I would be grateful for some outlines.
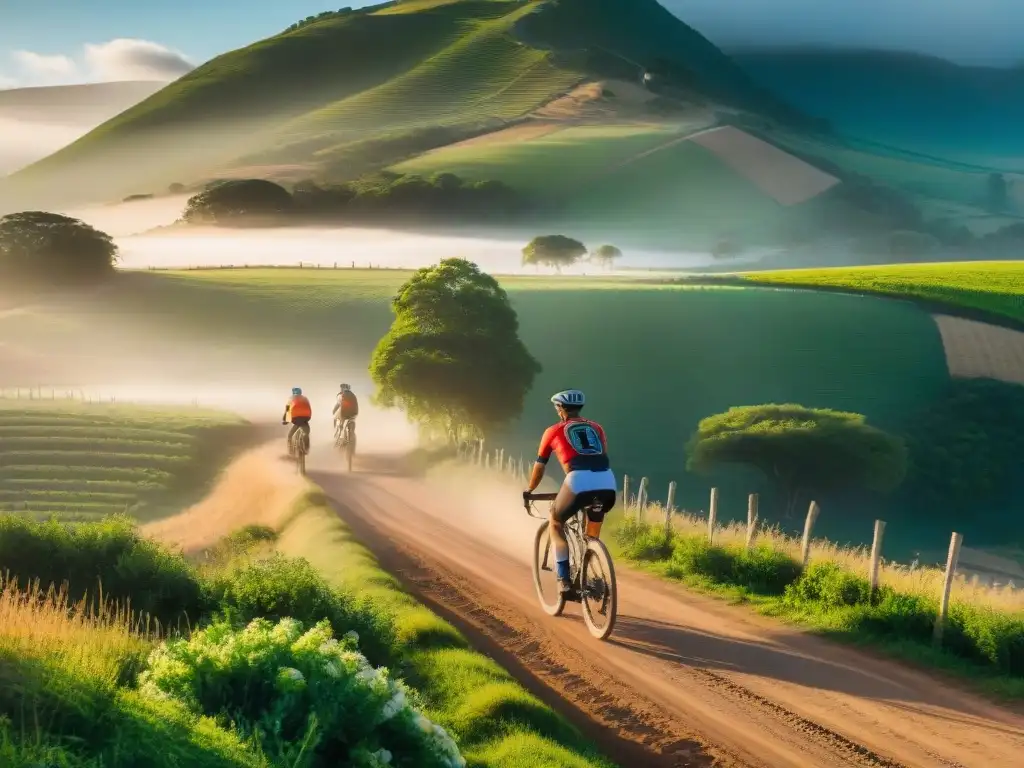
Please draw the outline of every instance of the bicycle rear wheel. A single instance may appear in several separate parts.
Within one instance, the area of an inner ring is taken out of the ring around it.
[[[345,448],[346,452],[347,466],[347,471],[352,472],[353,460],[356,448],[356,438],[354,430],[350,428],[348,435],[348,440]]]
[[[582,611],[584,620],[592,636],[602,641],[609,637],[614,628],[617,612],[617,587],[613,563],[609,553],[603,542],[597,539],[590,539],[584,552],[581,570]]]
[[[559,616],[564,610],[566,603],[565,597],[559,590],[554,563],[554,551],[550,541],[549,523],[543,522],[538,529],[535,538],[533,564],[533,572],[535,588],[541,605],[545,612],[552,616]]]

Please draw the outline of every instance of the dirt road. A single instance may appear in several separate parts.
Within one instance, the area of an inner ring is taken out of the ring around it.
[[[311,476],[336,500],[339,512],[389,569],[401,577],[412,591],[598,742],[608,755],[624,766],[733,766],[784,767],[883,766],[914,768],[1006,768],[1023,763],[1024,715],[996,707],[901,666],[785,628],[742,609],[688,593],[619,565],[620,618],[609,643],[591,639],[574,605],[558,620],[544,615],[537,603],[528,564],[534,526],[516,503],[517,486],[464,473],[440,478],[416,478],[403,473],[396,462],[369,457],[351,474],[311,471]],[[311,463],[311,470],[326,467],[327,449]]]

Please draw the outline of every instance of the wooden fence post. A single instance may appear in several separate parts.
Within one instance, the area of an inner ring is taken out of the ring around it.
[[[758,494],[754,493],[748,496],[747,524],[747,528],[745,546],[747,551],[751,550],[754,541],[757,521],[758,517],[758,508],[759,498]]]
[[[622,502],[624,513],[628,514],[629,504],[630,480],[629,475],[623,475],[622,490]]]
[[[638,518],[643,521],[647,502],[648,490],[648,477],[642,477],[639,486],[637,497]]]
[[[806,568],[809,561],[811,538],[812,530],[820,511],[817,502],[811,501],[805,523],[802,541],[801,555],[803,568]]]
[[[948,554],[939,611],[934,625],[933,642],[936,648],[941,647],[952,588],[963,538],[962,534],[953,532],[951,538]]]
[[[709,543],[713,543],[713,539],[717,518],[719,494],[719,489],[716,487],[711,489],[708,523],[708,531]]]
[[[671,530],[671,526],[672,514],[675,502],[675,498],[677,486],[676,481],[671,481],[669,485],[665,511],[665,531],[667,536]]]
[[[874,526],[874,532],[869,571],[869,580],[872,599],[877,591],[879,586],[880,566],[883,536],[886,525],[885,521],[880,520],[876,520]]]

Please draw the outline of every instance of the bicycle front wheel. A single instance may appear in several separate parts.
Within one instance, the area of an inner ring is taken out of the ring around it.
[[[535,538],[533,565],[533,572],[535,588],[541,605],[545,612],[552,616],[560,616],[564,609],[566,604],[566,598],[559,589],[555,567],[554,552],[550,537],[549,524],[545,522],[538,528]]]
[[[597,539],[589,539],[584,555],[581,571],[582,600],[583,618],[592,636],[600,640],[606,640],[613,630],[617,613],[617,587],[613,563],[610,555],[604,543]]]

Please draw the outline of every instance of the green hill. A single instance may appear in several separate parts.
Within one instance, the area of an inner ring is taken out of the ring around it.
[[[55,188],[61,190],[63,202],[118,198],[130,193],[158,191],[174,182],[188,183],[246,169],[254,175],[314,176],[326,168],[343,177],[352,148],[369,139],[415,137],[423,130],[444,127],[450,140],[506,126],[585,81],[613,77],[639,82],[648,72],[660,88],[785,119],[799,117],[756,85],[723,53],[652,0],[412,0],[359,10],[323,15],[265,40],[215,58],[60,151],[12,176],[5,196],[20,200],[52,200]]]

